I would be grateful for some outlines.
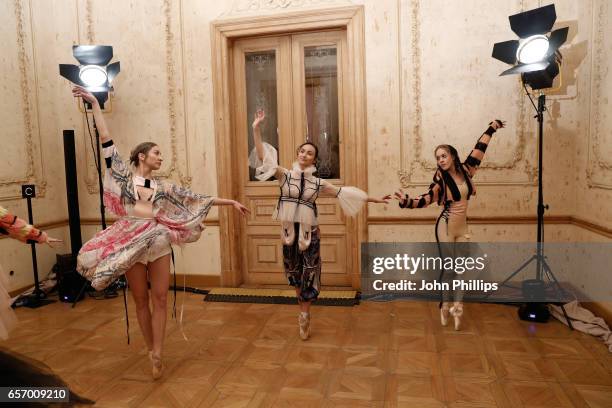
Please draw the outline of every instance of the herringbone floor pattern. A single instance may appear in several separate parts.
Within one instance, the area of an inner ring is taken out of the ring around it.
[[[467,304],[463,330],[456,332],[450,327],[440,327],[437,304],[420,302],[366,303],[354,307],[313,307],[312,338],[304,342],[299,339],[297,325],[297,306],[217,303],[203,302],[201,296],[187,294],[185,300],[184,339],[178,324],[169,319],[164,359],[167,366],[163,379],[153,383],[132,303],[130,309],[132,345],[126,345],[123,299],[83,301],[74,310],[64,303],[56,303],[36,310],[18,309],[19,326],[1,346],[45,362],[78,392],[97,401],[96,407],[330,407],[334,406],[415,407],[612,407],[612,357],[602,343],[587,335],[569,330],[556,320],[544,325],[520,322],[510,306]]]

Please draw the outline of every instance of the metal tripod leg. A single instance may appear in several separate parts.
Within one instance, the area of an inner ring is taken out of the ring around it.
[[[525,262],[515,271],[510,275],[502,282],[499,284],[499,288],[503,286],[515,276],[528,266],[533,261],[537,260],[537,255],[533,255],[532,257]],[[482,300],[486,300],[487,299],[491,296],[493,292],[491,292],[483,297]]]
[[[71,307],[72,308],[74,308],[76,305],[78,301],[83,294],[89,282],[86,280],[83,285],[73,303]]]
[[[555,286],[555,289],[558,293],[560,290],[560,298],[565,295],[565,292],[557,280],[547,262],[545,257],[543,257],[542,262],[543,268],[546,274],[548,275],[549,279],[553,281]],[[569,317],[567,313],[563,303],[561,303],[561,308],[567,323],[571,330],[574,330],[573,326]]]

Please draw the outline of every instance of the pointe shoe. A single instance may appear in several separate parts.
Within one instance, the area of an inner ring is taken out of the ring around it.
[[[442,305],[442,307],[440,309],[440,313],[441,325],[443,326],[447,326],[448,322],[449,313],[449,309],[448,305]]]
[[[454,328],[456,331],[460,330],[461,320],[461,319],[463,312],[463,305],[461,304],[456,304],[450,308],[450,313],[454,318]]]
[[[162,377],[164,367],[161,358],[161,356],[154,355],[152,351],[149,352],[149,357],[151,361],[152,365],[152,376],[154,380],[156,380]]]
[[[300,313],[298,318],[299,328],[300,337],[302,340],[306,340],[309,338],[310,334],[310,314]]]

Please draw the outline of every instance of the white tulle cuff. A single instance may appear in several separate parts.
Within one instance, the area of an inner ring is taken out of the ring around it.
[[[367,193],[355,187],[350,186],[346,186],[341,188],[338,194],[339,203],[345,214],[351,216],[355,216],[359,211],[368,198]]]
[[[249,156],[249,166],[255,169],[255,176],[258,180],[263,181],[267,180],[276,175],[278,164],[278,152],[273,146],[263,141],[264,155],[263,160],[258,157],[256,148],[253,148]]]

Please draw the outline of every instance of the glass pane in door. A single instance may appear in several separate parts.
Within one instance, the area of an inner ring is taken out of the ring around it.
[[[317,144],[319,155],[317,166],[319,177],[331,179],[340,178],[339,147],[338,81],[337,52],[337,46],[308,46],[304,48],[305,91],[306,119],[307,124],[306,135],[306,140]]]
[[[245,53],[246,88],[247,110],[247,126],[249,138],[248,142],[249,166],[249,179],[252,181],[258,181],[255,177],[254,160],[256,160],[256,155],[254,151],[254,143],[251,125],[255,114],[258,109],[262,109],[265,111],[266,119],[260,126],[263,142],[271,145],[279,152],[279,146],[278,140],[277,89],[276,62],[276,55],[274,50],[262,51]]]

